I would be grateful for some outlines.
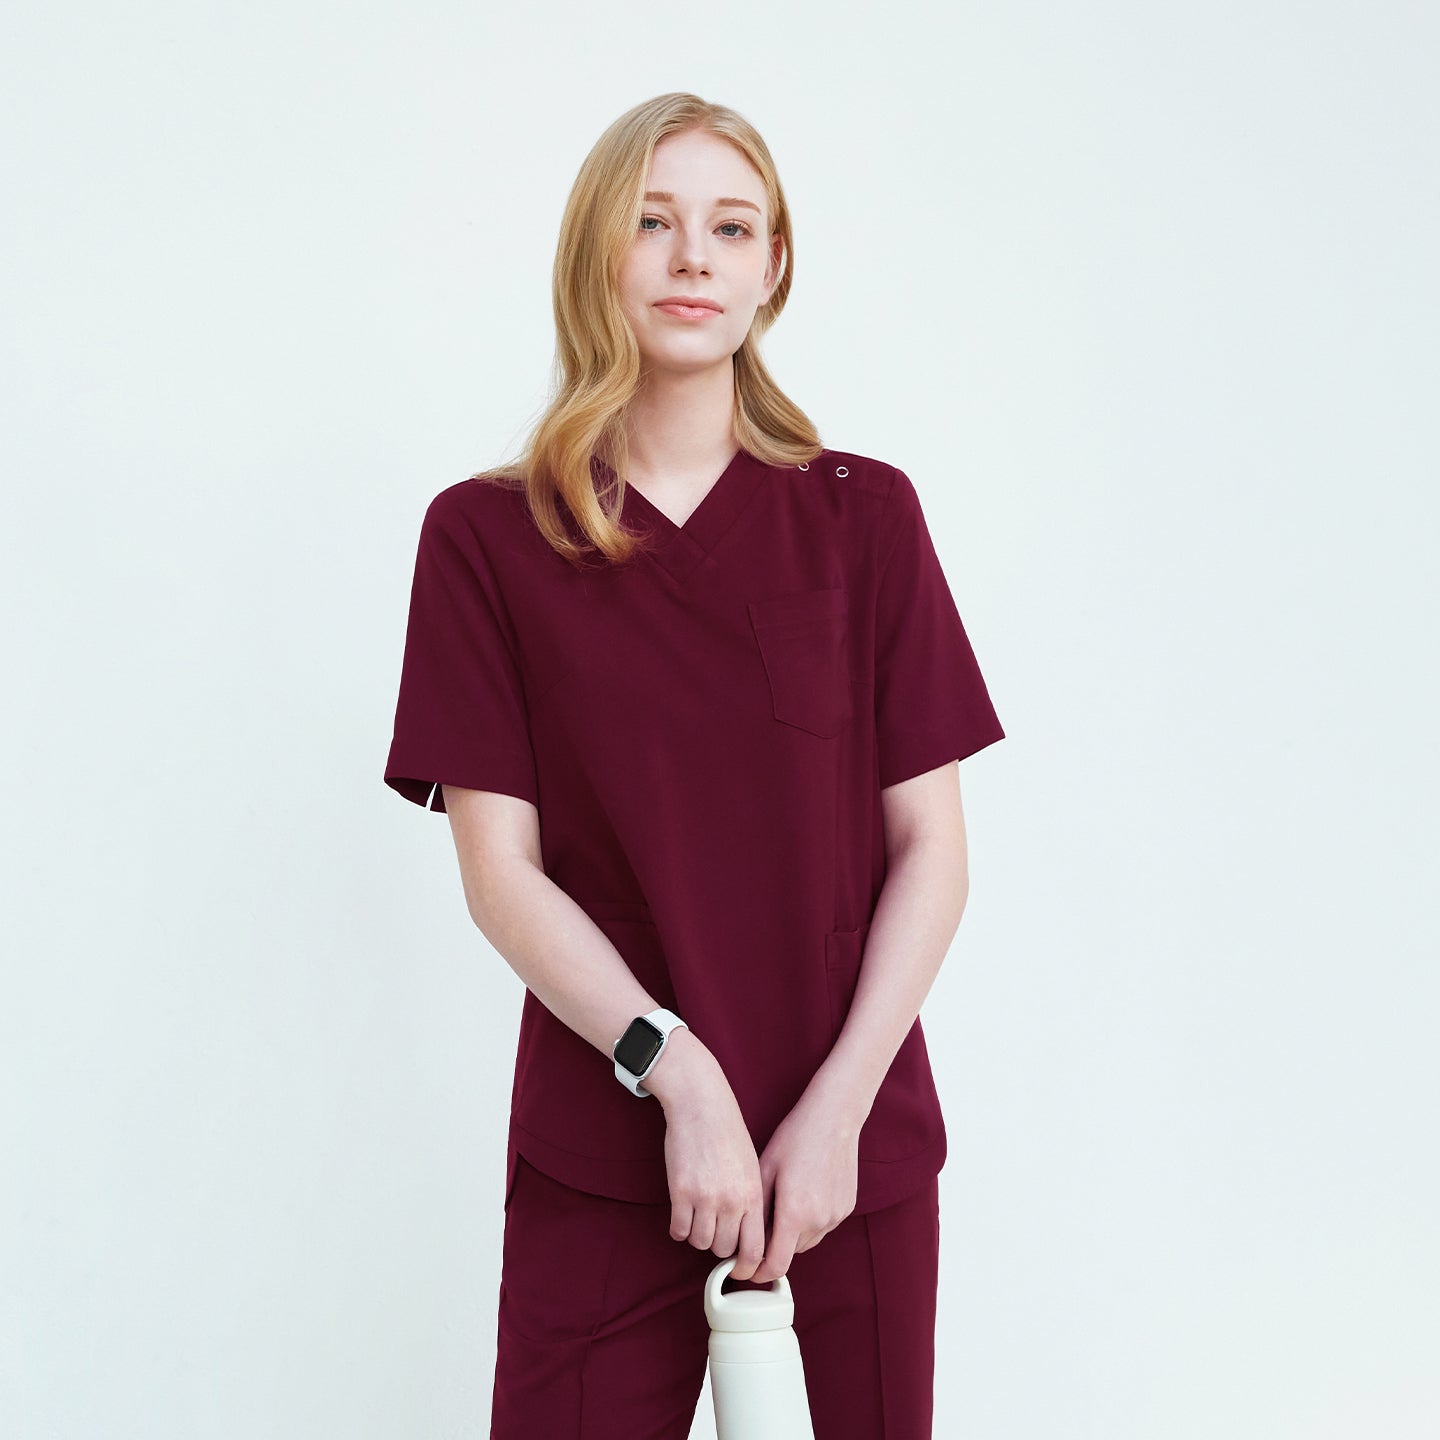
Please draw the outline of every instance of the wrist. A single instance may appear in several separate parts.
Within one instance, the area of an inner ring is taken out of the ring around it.
[[[856,1136],[868,1117],[877,1091],[865,1084],[860,1077],[836,1064],[833,1056],[819,1067],[807,1087],[806,1096],[810,1101],[827,1111],[835,1128]]]
[[[687,1026],[673,1030],[653,1067],[640,1084],[666,1108],[694,1088],[700,1078],[707,1063],[714,1060],[707,1048]]]

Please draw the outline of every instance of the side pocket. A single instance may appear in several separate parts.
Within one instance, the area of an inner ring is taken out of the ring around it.
[[[943,1121],[921,1022],[918,1016],[903,1040],[880,1087],[859,1135],[860,1155],[863,1160],[885,1162],[903,1160],[943,1139]],[[825,938],[827,979],[831,1012],[832,1040],[838,1037],[853,1004],[870,927],[868,923],[856,930],[828,932]]]
[[[870,927],[868,923],[856,930],[828,932],[826,936],[826,964],[832,1041],[839,1035],[852,1004],[863,959],[863,950]]]
[[[507,1145],[507,1169],[502,1211],[508,1213],[518,1176],[521,1160],[518,1151],[512,1142]]]
[[[801,591],[749,603],[748,611],[769,682],[774,719],[828,739],[839,734],[853,714],[854,704],[849,653],[849,591],[842,587]]]

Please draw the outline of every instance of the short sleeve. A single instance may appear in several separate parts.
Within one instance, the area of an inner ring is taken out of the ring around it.
[[[538,788],[522,679],[513,634],[499,590],[473,521],[457,507],[462,487],[452,487],[432,499],[422,523],[413,578],[393,735],[384,774],[385,783],[409,800],[429,807],[444,812],[442,784],[507,793],[538,804]]]
[[[940,563],[915,488],[905,472],[896,470],[881,528],[875,640],[875,716],[880,787],[884,788],[957,759],[962,759],[1005,737]]]

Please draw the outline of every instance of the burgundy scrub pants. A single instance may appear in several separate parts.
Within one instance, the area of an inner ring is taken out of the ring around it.
[[[516,1153],[506,1194],[491,1440],[687,1440],[706,1373],[709,1331],[703,1304],[703,1284],[720,1257],[669,1235],[670,1205],[623,1201],[574,1189],[545,1174]],[[794,1255],[788,1270],[816,1440],[927,1440],[931,1438],[939,1233],[938,1176],[907,1199],[869,1214],[852,1214],[811,1249]],[[726,1289],[755,1288],[752,1281],[726,1281]]]

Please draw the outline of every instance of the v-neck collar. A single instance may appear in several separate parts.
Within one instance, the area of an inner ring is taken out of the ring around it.
[[[686,520],[679,526],[631,484],[625,484],[620,514],[621,520],[636,523],[648,534],[647,547],[651,555],[677,580],[685,580],[709,555],[755,493],[770,468],[741,446]],[[614,471],[603,461],[592,455],[592,471],[601,485],[613,483]]]

